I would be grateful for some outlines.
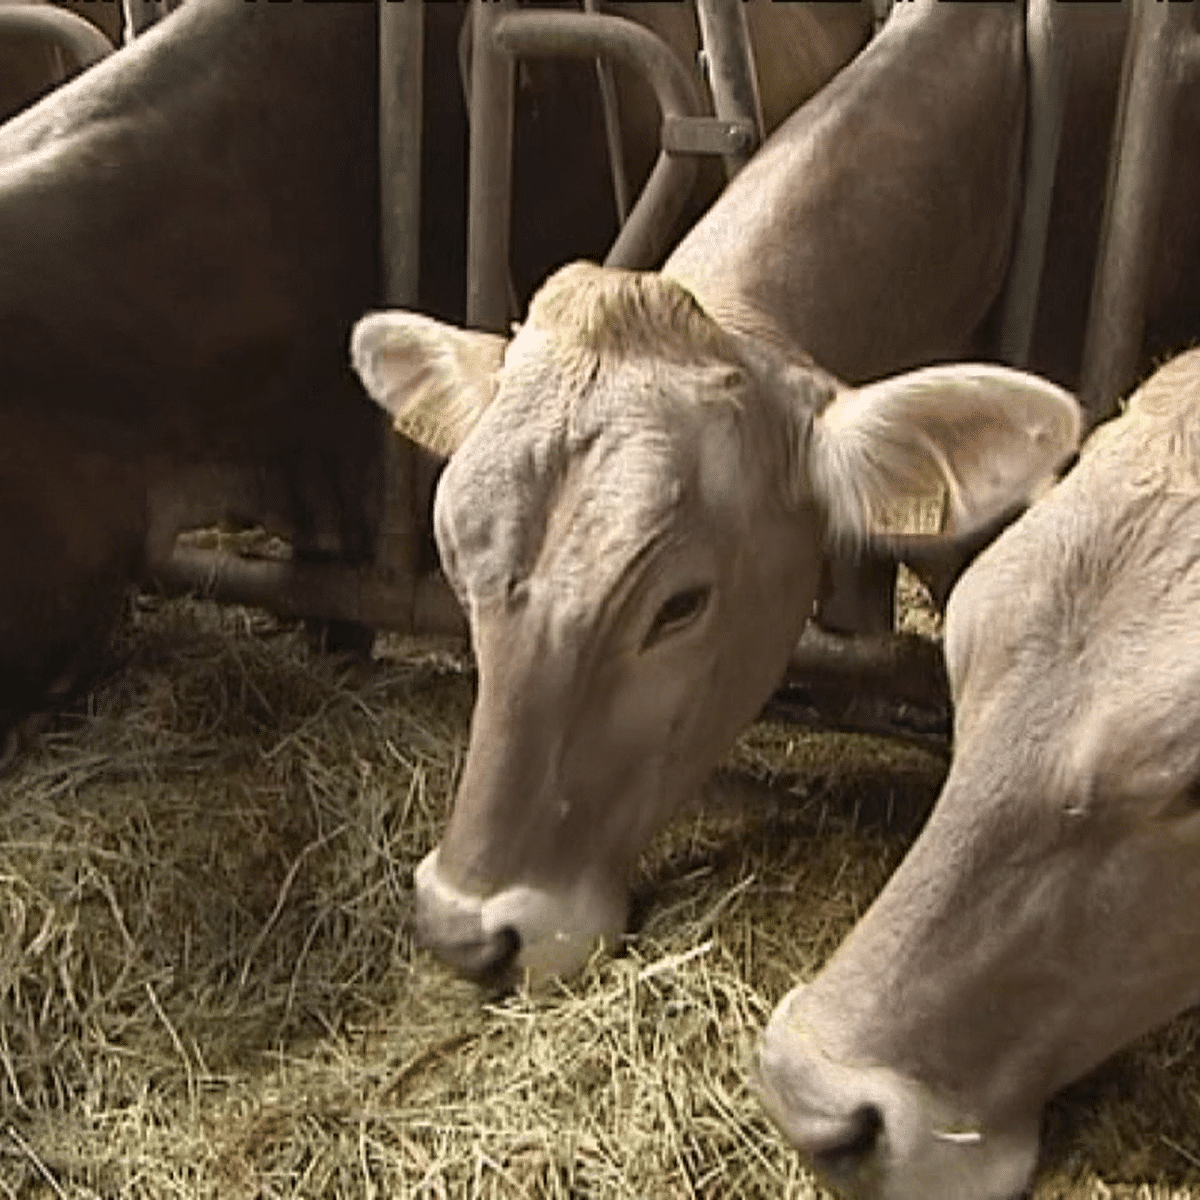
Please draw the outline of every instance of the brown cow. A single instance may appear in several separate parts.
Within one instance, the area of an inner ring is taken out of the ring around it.
[[[1047,1098],[1131,1039],[1200,1000],[1200,805],[1200,710],[1196,703],[1200,649],[1190,633],[1200,611],[1200,352],[1192,351],[1159,370],[1132,399],[1125,414],[1093,434],[1074,470],[977,560],[952,594],[947,615],[946,655],[956,706],[954,760],[929,824],[872,907],[812,983],[788,994],[771,1019],[762,1048],[763,1099],[784,1133],[850,1196],[866,1200],[1011,1200],[1024,1190],[1036,1160],[1040,1111]]]
[[[753,505],[781,506],[779,448],[761,446],[762,464],[743,463],[750,437],[729,412],[754,425],[779,391],[761,380],[788,376],[796,404],[817,424],[836,388],[820,366],[850,383],[980,351],[1005,270],[1015,218],[1024,122],[1024,56],[1021,6],[901,4],[880,36],[772,138],[668,259],[658,283],[609,281],[580,269],[558,277],[510,348],[502,338],[454,329],[401,313],[371,317],[358,327],[352,352],[368,389],[393,412],[398,428],[442,453],[454,453],[438,498],[441,556],[471,618],[481,677],[464,777],[443,843],[416,875],[421,936],[449,962],[481,976],[517,963],[568,970],[581,962],[594,938],[620,933],[627,866],[757,710],[784,668],[790,639],[811,609],[817,565],[837,547],[824,520],[775,525]],[[1073,64],[1050,259],[1035,341],[1035,365],[1070,383],[1077,374],[1091,260],[1079,247],[1097,228],[1125,11],[1084,6],[1063,12]],[[1186,278],[1177,265],[1199,248],[1200,158],[1181,154],[1170,187],[1150,322],[1150,344],[1174,336],[1173,316],[1200,310],[1200,271]],[[995,453],[996,493],[961,516],[970,526],[1007,495],[1015,500],[1069,445],[1074,427],[1064,416],[1018,478],[1010,456],[1025,453],[1024,408],[1007,420],[997,409],[1002,383],[974,415],[995,434],[955,432],[962,442],[931,452],[957,480],[956,454]],[[681,521],[679,558],[658,564],[627,598],[629,537]],[[619,436],[574,423],[575,360],[596,365]],[[675,641],[691,646],[670,669],[633,666],[639,647]],[[814,483],[817,509],[839,505],[838,489],[857,486],[849,466]],[[642,294],[655,335],[636,335],[626,318]],[[715,673],[736,644],[745,670],[738,678]],[[792,559],[781,563],[768,531],[788,530]],[[862,515],[832,525],[862,537],[875,527]],[[724,496],[730,509],[698,520],[703,500]],[[718,549],[683,553],[694,537],[712,537]],[[552,599],[575,586],[569,610],[555,613]],[[731,563],[745,564],[745,589],[733,585]],[[654,313],[693,311],[678,327]],[[619,377],[628,383],[625,404],[609,394]],[[697,482],[719,467],[728,472],[708,489]],[[740,545],[730,532],[735,513],[746,521]],[[591,509],[609,496],[608,527]],[[690,408],[684,396],[721,397]]]
[[[447,837],[417,870],[418,925],[424,939],[465,972],[483,975],[514,962],[539,974],[575,970],[598,936],[612,939],[624,928],[626,875],[650,835],[698,784],[774,687],[816,598],[823,548],[839,540],[861,542],[884,528],[894,511],[948,495],[952,530],[973,529],[1023,496],[1073,448],[1080,428],[1076,403],[1052,383],[994,366],[930,368],[856,390],[845,390],[821,370],[789,360],[763,340],[723,328],[671,277],[579,265],[562,269],[541,289],[514,340],[453,330],[409,313],[365,318],[356,328],[352,354],[365,383],[406,429],[435,449],[455,451],[438,488],[434,520],[444,568],[469,616],[480,677],[468,755]]]
[[[351,320],[378,299],[377,14],[373,5],[258,5],[239,0],[193,0],[137,41],[0,128],[0,561],[0,750],[6,726],[43,700],[58,697],[82,679],[129,584],[170,554],[178,528],[228,518],[258,522],[294,538],[299,553],[360,561],[371,552],[377,511],[382,425],[344,361]],[[463,5],[430,4],[423,304],[454,309],[455,292],[442,281],[462,276],[461,236],[440,226],[462,183],[440,173],[465,140],[455,50]],[[806,39],[794,59],[810,65],[786,78],[785,96],[805,96],[857,48],[867,31],[867,6],[805,8],[793,14],[763,4],[777,26],[827,36],[814,60]],[[598,218],[527,190],[517,198],[516,268],[559,261],[564,230],[592,239]],[[523,92],[518,124],[520,177],[556,161],[566,133],[531,110],[530,99],[556,114],[554,95]],[[572,146],[590,147],[592,177],[571,182],[610,207],[599,124],[575,124]],[[590,100],[596,91],[590,63],[576,80]],[[636,130],[643,114],[633,101],[624,110]],[[667,5],[658,20],[679,19],[680,6]],[[568,111],[576,93],[556,92]]]

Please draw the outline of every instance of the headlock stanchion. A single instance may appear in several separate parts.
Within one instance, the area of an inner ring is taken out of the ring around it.
[[[58,47],[66,53],[80,69],[89,66],[113,52],[114,48],[102,31],[85,18],[67,10],[48,4],[14,4],[0,6],[0,37],[33,37]]]
[[[471,13],[473,43],[469,121],[466,316],[468,326],[505,333],[510,314],[508,283],[511,212],[512,145],[514,112],[514,63],[497,45],[495,32],[510,6],[510,0],[472,0]]]
[[[1089,423],[1094,424],[1112,413],[1119,398],[1134,384],[1142,348],[1166,174],[1168,170],[1175,108],[1181,85],[1196,78],[1200,64],[1200,37],[1195,29],[1195,4],[1147,0],[1133,0],[1110,154],[1105,208],[1084,345],[1080,395]]]
[[[693,81],[672,50],[660,38],[631,20],[611,15],[525,10],[506,14],[497,23],[494,33],[496,47],[513,56],[593,57],[601,54],[640,72],[654,92],[664,117],[696,117],[702,113],[702,102]],[[606,265],[634,268],[649,267],[665,252],[667,239],[687,200],[697,172],[695,159],[661,151],[649,178],[626,223],[606,257]],[[472,206],[475,199],[472,179]]]
[[[620,110],[615,78],[611,63],[599,55],[596,59],[596,71],[606,136],[606,140],[618,227],[622,227],[628,218],[632,201],[631,188],[628,178],[624,153],[624,142],[620,126]],[[599,0],[584,0],[584,10],[590,13],[599,12]]]
[[[509,0],[472,0],[473,48],[470,108],[470,156],[468,236],[467,324],[502,332],[509,318],[507,253],[511,211],[512,58],[526,56],[591,57],[621,63],[640,73],[655,93],[662,117],[661,151],[652,173],[604,262],[609,266],[649,268],[661,258],[697,176],[696,155],[723,154],[730,176],[742,165],[762,140],[762,120],[751,46],[740,0],[697,0],[703,50],[712,81],[716,118],[704,117],[704,101],[686,68],[662,39],[634,21],[593,11],[514,10]],[[613,162],[619,214],[627,202],[619,181],[622,168],[614,93],[604,103],[610,157]],[[609,76],[601,71],[602,92]]]

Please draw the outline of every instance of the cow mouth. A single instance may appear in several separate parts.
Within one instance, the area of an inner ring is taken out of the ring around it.
[[[517,977],[516,965],[521,951],[521,938],[516,928],[505,926],[492,933],[479,938],[452,944],[441,943],[423,936],[418,926],[417,940],[452,970],[489,991],[503,992],[511,990],[515,985]]]

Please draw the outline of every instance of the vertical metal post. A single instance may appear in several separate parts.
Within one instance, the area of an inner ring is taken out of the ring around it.
[[[1180,60],[1175,53],[1191,23],[1191,6],[1153,0],[1132,0],[1119,98],[1111,145],[1105,207],[1083,353],[1080,396],[1089,421],[1094,424],[1112,412],[1118,399],[1135,381],[1142,347],[1164,185],[1169,159]]]
[[[379,0],[379,123],[381,284],[383,301],[390,307],[415,308],[418,304],[423,98],[424,0]],[[422,512],[417,486],[417,449],[412,443],[389,432],[383,443],[383,492],[379,527],[374,546],[374,566],[392,583],[415,589],[420,541],[427,515]]]
[[[718,119],[747,121],[752,123],[756,133],[754,145],[723,155],[727,176],[732,178],[764,140],[764,124],[752,47],[742,0],[695,0],[703,50],[707,65],[709,86],[713,96],[714,112]]]
[[[422,148],[424,11],[423,0],[380,0],[379,59],[381,238],[383,299],[391,306],[415,308],[418,297],[421,156]]]
[[[1066,44],[1058,25],[1059,0],[1029,0],[1026,19],[1027,103],[1023,197],[1005,291],[999,345],[999,357],[1011,366],[1024,367],[1028,362],[1034,330],[1060,148],[1068,66]]]
[[[596,57],[595,66],[600,94],[614,195],[614,200],[619,228],[623,227],[628,217],[632,201],[632,195],[627,173],[620,125],[619,104],[615,77],[610,63],[604,57]],[[584,0],[584,10],[588,13],[600,13],[600,0]]]
[[[510,316],[508,298],[514,86],[514,62],[494,44],[494,28],[510,6],[509,0],[471,0],[473,42],[470,111],[466,316],[468,326],[504,333]]]

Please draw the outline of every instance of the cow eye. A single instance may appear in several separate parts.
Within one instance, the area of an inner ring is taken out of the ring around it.
[[[711,587],[704,585],[681,590],[668,598],[659,609],[642,645],[644,651],[665,637],[680,631],[695,621],[706,610],[711,594]]]

